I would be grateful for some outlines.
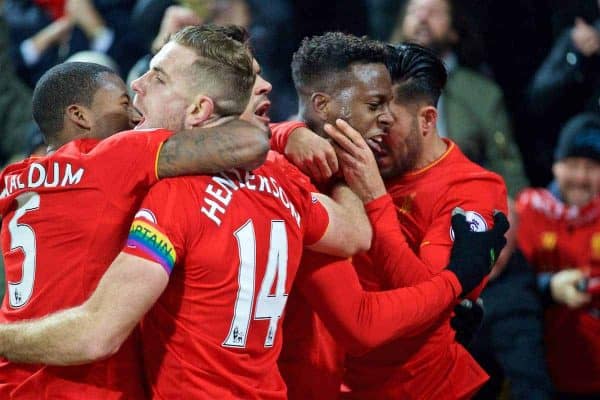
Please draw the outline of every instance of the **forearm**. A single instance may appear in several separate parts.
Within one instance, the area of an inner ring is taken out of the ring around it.
[[[97,340],[94,336],[95,329],[89,329],[95,325],[92,316],[82,306],[57,313],[43,319],[0,325],[0,355],[14,362],[29,363],[41,363],[53,365],[68,365],[88,363],[98,358]]]
[[[329,224],[327,230],[322,238],[316,243],[306,247],[312,250],[341,257],[349,257],[359,252],[367,250],[370,245],[372,233],[370,225],[366,217],[362,203],[352,192],[346,185],[341,185],[334,189],[332,195],[336,199],[317,193],[314,194],[327,210],[329,217]]]
[[[451,307],[460,294],[461,288],[455,276],[451,272],[446,271],[416,286],[381,292],[365,292],[360,285],[350,262],[340,260],[311,270],[310,274],[304,277],[299,277],[299,287],[335,337],[339,338],[349,352],[360,353],[399,337],[416,334],[431,326],[446,311]]]
[[[268,134],[257,126],[241,120],[235,119],[224,124],[207,128],[196,128],[192,130],[178,132],[166,141],[160,152],[158,162],[158,175],[162,178],[183,175],[214,173],[234,168],[252,169],[262,164],[266,157],[269,147]]]
[[[334,186],[331,192],[331,197],[345,214],[347,215],[347,219],[349,231],[353,234],[354,240],[357,244],[357,251],[367,251],[370,247],[373,233],[369,219],[365,211],[363,203],[357,195],[345,184],[339,184]]]
[[[388,194],[366,204],[365,208],[373,230],[372,244],[368,255],[375,273],[381,282],[385,282],[388,288],[398,288],[413,285],[425,281],[433,276],[433,272],[414,252],[409,246],[401,229],[396,213],[396,209],[390,196]]]

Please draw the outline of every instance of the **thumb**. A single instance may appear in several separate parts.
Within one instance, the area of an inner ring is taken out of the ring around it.
[[[494,226],[492,229],[493,231],[502,235],[506,233],[510,226],[509,222],[506,216],[503,212],[496,210],[494,210],[494,216],[493,214],[494,222]]]
[[[456,235],[460,232],[468,232],[470,229],[469,224],[466,219],[466,215],[463,209],[457,207],[452,210],[451,226]]]

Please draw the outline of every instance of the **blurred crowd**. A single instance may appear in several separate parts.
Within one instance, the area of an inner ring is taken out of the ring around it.
[[[0,166],[44,150],[43,139],[31,116],[31,92],[36,82],[47,69],[66,60],[92,61],[111,67],[129,82],[144,73],[151,58],[171,34],[185,26],[209,22],[247,26],[255,55],[262,67],[261,75],[272,83],[270,118],[274,121],[293,119],[299,108],[290,70],[292,55],[304,37],[337,30],[393,43],[415,42],[433,49],[444,61],[450,77],[439,103],[438,132],[456,142],[470,159],[504,177],[512,203],[510,242],[497,264],[483,298],[486,311],[483,326],[469,349],[493,378],[478,398],[495,398],[499,395],[517,399],[545,399],[562,392],[562,398],[592,399],[600,394],[600,307],[594,285],[600,275],[600,27],[600,0],[559,1],[555,0],[305,0],[301,1],[281,0],[0,0]]]

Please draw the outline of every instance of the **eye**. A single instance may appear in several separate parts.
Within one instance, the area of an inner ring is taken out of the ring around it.
[[[158,83],[163,84],[164,84],[164,82],[160,77],[159,75],[155,75],[155,79]]]
[[[370,111],[376,111],[381,105],[381,103],[379,102],[371,102],[367,104]]]

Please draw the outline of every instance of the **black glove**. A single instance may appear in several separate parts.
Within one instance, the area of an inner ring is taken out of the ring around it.
[[[450,320],[451,327],[456,331],[455,339],[465,347],[470,344],[473,339],[481,327],[484,315],[483,299],[479,298],[475,301],[468,299],[463,299],[459,304],[455,306],[454,311],[455,315]]]
[[[457,207],[453,211],[451,222],[454,233],[454,243],[451,252],[449,264],[447,268],[455,274],[460,282],[463,290],[461,296],[465,295],[474,289],[490,272],[500,252],[506,244],[505,233],[509,229],[509,224],[505,215],[499,211],[494,211],[494,225],[492,229],[484,232],[474,232],[470,230],[470,225],[467,221],[463,210]]]

